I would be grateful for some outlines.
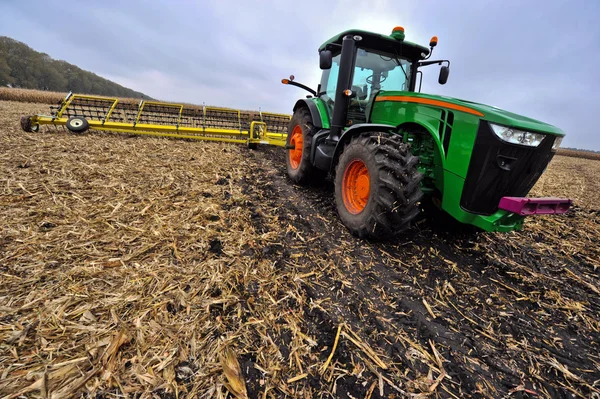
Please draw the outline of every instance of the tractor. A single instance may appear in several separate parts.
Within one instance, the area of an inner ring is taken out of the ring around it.
[[[562,130],[551,125],[490,106],[453,98],[420,93],[424,67],[441,64],[438,82],[445,85],[449,76],[449,60],[429,60],[439,39],[432,37],[428,47],[406,41],[404,29],[398,26],[388,35],[358,30],[346,30],[323,43],[318,49],[322,76],[316,91],[290,78],[281,82],[307,90],[311,94],[295,103],[286,141],[286,161],[288,177],[296,184],[310,184],[331,176],[334,183],[336,208],[342,222],[356,237],[376,239],[393,237],[409,229],[423,209],[440,212],[460,224],[475,226],[477,230],[506,232],[521,229],[525,218],[529,215],[566,213],[572,202],[569,198],[525,198],[553,157],[564,135]]]

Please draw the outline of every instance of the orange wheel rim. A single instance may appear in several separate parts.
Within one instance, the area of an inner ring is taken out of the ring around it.
[[[342,196],[346,209],[352,214],[357,214],[363,211],[368,202],[370,191],[370,179],[369,172],[363,160],[355,159],[348,164],[345,169],[342,181]]]
[[[293,130],[291,136],[290,145],[295,147],[289,150],[289,158],[292,169],[297,169],[300,165],[302,160],[303,148],[303,142],[302,129],[300,125],[296,125]]]

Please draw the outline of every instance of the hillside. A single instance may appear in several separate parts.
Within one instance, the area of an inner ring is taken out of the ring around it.
[[[72,91],[78,93],[92,94],[110,96],[139,98],[143,97],[147,99],[150,98],[144,94],[122,86],[76,66],[65,61],[55,60],[45,53],[38,52],[23,43],[8,37],[0,36],[0,87],[12,87],[63,92]]]

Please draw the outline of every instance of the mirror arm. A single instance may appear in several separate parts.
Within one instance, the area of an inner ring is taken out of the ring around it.
[[[303,84],[288,80],[288,82],[283,84],[286,84],[298,87],[303,89],[307,91],[316,97],[317,95],[316,91],[304,85]]]
[[[450,64],[450,61],[448,60],[433,60],[431,61],[419,62],[419,67],[424,66],[432,65],[434,64],[438,64],[440,65],[445,62],[449,68]]]

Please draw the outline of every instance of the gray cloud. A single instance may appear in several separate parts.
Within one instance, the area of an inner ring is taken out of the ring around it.
[[[433,57],[451,59],[452,71],[448,85],[437,85],[437,66],[425,69],[423,91],[487,103],[554,124],[568,132],[564,145],[600,150],[600,136],[596,134],[595,110],[600,102],[600,75],[596,72],[600,61],[600,28],[595,20],[600,14],[600,3],[594,0],[567,2],[557,1],[433,1],[420,3],[385,0],[362,2],[340,0],[329,2],[309,0],[300,3],[271,0],[248,2],[219,0],[191,1],[178,0],[78,2],[73,0],[4,0],[0,5],[3,22],[0,33],[25,42],[32,47],[160,99],[274,111],[289,113],[296,99],[304,96],[305,92],[279,84],[280,79],[293,73],[299,81],[316,87],[320,74],[316,49],[323,41],[346,28],[358,28],[387,33],[396,25],[404,25],[409,41],[426,44],[434,33],[440,40]]]

